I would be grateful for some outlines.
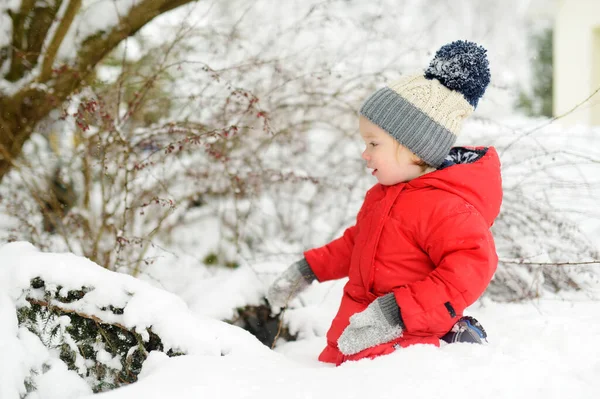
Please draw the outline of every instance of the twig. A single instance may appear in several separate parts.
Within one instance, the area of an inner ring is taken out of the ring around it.
[[[524,265],[547,266],[554,266],[577,265],[583,265],[600,264],[600,260],[589,261],[575,262],[525,262],[518,260],[508,260],[500,259],[499,261],[502,263],[513,264]]]
[[[301,277],[295,284],[289,294],[279,315],[278,331],[272,342],[271,349],[275,349],[274,348],[283,328],[283,324],[284,316],[286,310],[289,302],[293,298],[294,298],[301,281],[305,277]]]
[[[273,340],[271,347],[271,350],[273,350],[279,337],[280,337],[283,327],[283,317],[287,308],[287,306],[283,308],[283,309],[279,316],[280,316],[279,322],[278,325],[278,330],[276,335]]]
[[[27,301],[32,304],[48,308],[49,309],[57,309],[62,312],[67,313],[72,313],[84,318],[91,320],[97,323],[112,325],[117,327],[123,330],[131,333],[132,331],[126,327],[121,324],[117,323],[110,323],[103,320],[98,317],[93,315],[89,315],[72,309],[67,309],[56,305],[49,302],[35,299],[31,298],[26,298]]]
[[[586,99],[576,105],[568,111],[551,119],[545,123],[542,124],[533,129],[526,132],[514,140],[510,143],[503,149],[502,153],[504,153],[510,149],[513,145],[522,139],[529,136],[535,132],[553,123],[557,120],[565,117],[573,112],[581,106],[587,102],[599,92],[600,92],[600,86],[595,91],[590,94]]]

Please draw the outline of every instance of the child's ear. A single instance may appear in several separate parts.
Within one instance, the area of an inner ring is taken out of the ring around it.
[[[419,165],[423,164],[424,162],[421,158],[416,155],[415,153],[411,152],[411,161],[416,164]]]
[[[415,165],[419,166],[424,170],[430,168],[431,166],[429,165],[417,155],[411,152],[411,160]]]

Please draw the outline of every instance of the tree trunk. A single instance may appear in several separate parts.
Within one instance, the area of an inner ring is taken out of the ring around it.
[[[17,114],[11,105],[0,99],[0,182],[5,173],[6,175],[13,165],[13,161],[20,153],[23,145],[31,133],[25,133],[25,130],[20,122],[21,120],[20,115]]]

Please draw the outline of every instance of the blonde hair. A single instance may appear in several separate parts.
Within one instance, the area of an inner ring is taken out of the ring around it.
[[[396,160],[399,161],[403,151],[410,153],[411,157],[411,162],[415,165],[419,166],[424,173],[428,169],[436,170],[436,168],[428,164],[417,155],[401,144],[396,140],[394,140],[394,143],[396,151]]]

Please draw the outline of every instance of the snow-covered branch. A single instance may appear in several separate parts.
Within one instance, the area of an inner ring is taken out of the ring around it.
[[[98,1],[72,0],[65,4],[62,0],[49,0],[41,1],[23,0],[18,8],[16,4],[0,7],[0,19],[13,22],[11,31],[1,32],[0,49],[0,137],[0,181],[11,168],[34,128],[51,110],[56,108],[76,90],[94,70],[97,64],[122,41],[132,35],[157,16],[193,0],[143,0],[139,1],[125,0],[120,1],[104,0]]]

